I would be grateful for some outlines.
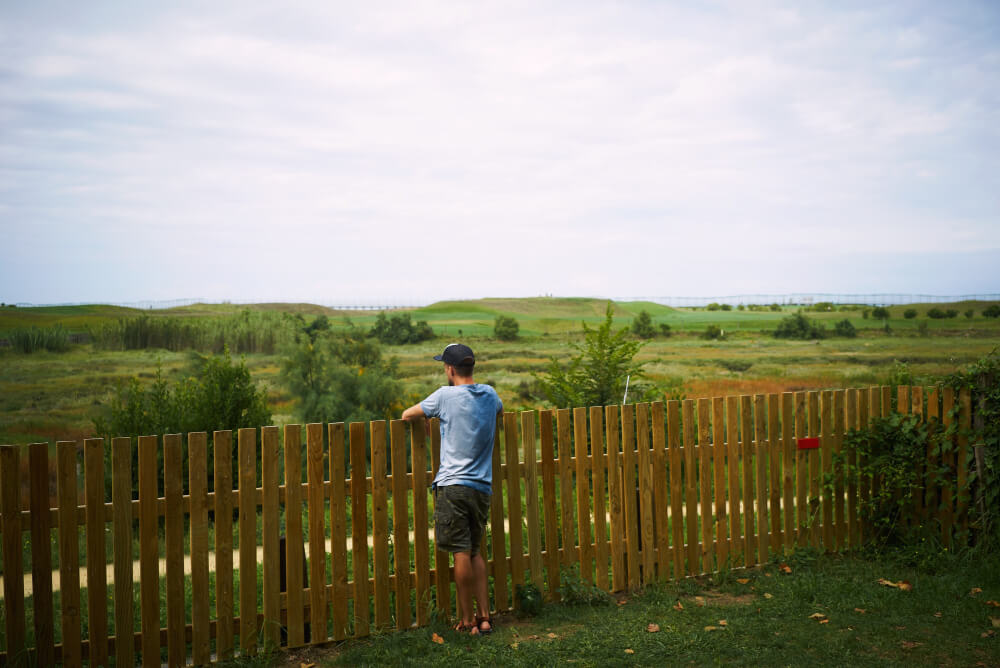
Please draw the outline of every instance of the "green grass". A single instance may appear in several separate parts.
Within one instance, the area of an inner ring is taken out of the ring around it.
[[[870,560],[849,556],[819,556],[805,551],[789,558],[792,574],[783,574],[775,565],[651,587],[639,595],[619,597],[620,604],[594,607],[548,604],[536,618],[520,620],[510,615],[500,620],[496,633],[480,639],[459,634],[440,623],[429,628],[350,641],[339,647],[311,652],[307,658],[322,665],[487,665],[549,665],[567,663],[589,666],[620,665],[925,665],[996,665],[1000,658],[1000,637],[981,637],[992,629],[990,617],[1000,616],[986,601],[1000,598],[1000,560],[995,556],[978,560],[944,557],[931,570],[909,567],[890,557]],[[909,592],[876,584],[879,578],[910,581],[915,587]],[[830,621],[824,624],[809,617],[818,612]],[[432,641],[433,632],[445,639],[441,645]],[[648,632],[649,623],[659,625],[659,632]],[[974,586],[984,591],[971,597]]]

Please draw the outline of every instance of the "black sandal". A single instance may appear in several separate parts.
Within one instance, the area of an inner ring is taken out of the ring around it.
[[[494,625],[493,618],[490,616],[476,616],[476,628],[479,634],[486,635],[493,633]],[[483,630],[482,625],[484,622],[489,625],[489,628]]]

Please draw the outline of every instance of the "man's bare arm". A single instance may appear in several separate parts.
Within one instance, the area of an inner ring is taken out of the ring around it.
[[[426,416],[420,404],[418,403],[405,410],[402,414],[401,419],[408,421],[412,421],[418,418]]]

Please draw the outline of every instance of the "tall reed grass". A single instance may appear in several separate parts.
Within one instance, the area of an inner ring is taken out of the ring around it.
[[[10,344],[14,350],[26,354],[44,350],[52,352],[63,352],[69,349],[70,341],[70,334],[61,324],[51,327],[45,327],[41,328],[33,326],[29,328],[23,328],[12,330],[9,335]]]
[[[256,353],[273,354],[284,344],[293,340],[295,331],[302,324],[296,316],[284,313],[244,310],[240,314],[222,317],[186,318],[142,316],[131,318],[122,318],[91,330],[95,346],[106,350],[128,350],[161,348],[173,351],[190,350],[219,353],[227,347],[233,354]]]

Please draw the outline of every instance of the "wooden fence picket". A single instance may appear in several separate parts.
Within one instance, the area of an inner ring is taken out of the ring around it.
[[[209,596],[208,523],[208,481],[207,434],[202,432],[188,434],[188,471],[190,502],[190,539],[192,644],[192,658],[195,665],[202,665],[210,662],[211,646]],[[118,576],[116,571],[116,584]]]
[[[751,567],[755,564],[756,542],[754,523],[755,516],[754,491],[754,441],[752,399],[751,395],[742,395],[740,416],[741,420],[740,461],[743,483],[742,493],[743,517],[743,538],[742,543],[745,567]]]
[[[368,554],[367,501],[368,494],[367,481],[366,432],[364,423],[350,423],[349,430],[351,480],[352,556],[354,637],[364,637],[370,634],[370,594],[368,572]]]
[[[84,464],[86,507],[86,542],[89,660],[94,665],[108,664],[107,580],[106,569],[106,527],[104,513],[105,488],[104,447],[103,439],[93,438],[84,440]],[[157,622],[156,629],[158,635],[159,627]]]
[[[781,396],[781,432],[782,456],[783,526],[784,536],[783,545],[786,551],[790,551],[795,545],[795,477],[794,410],[794,394],[790,392],[784,392]]]
[[[386,425],[385,421],[371,421],[371,433],[372,527],[374,590],[374,623],[378,631],[387,630],[391,622],[390,615],[389,561],[388,550],[388,497],[387,474]],[[315,588],[316,571],[310,571],[311,589]],[[311,528],[310,543],[313,537]]]
[[[77,468],[77,453],[76,442],[60,440],[57,444],[57,470],[60,582],[62,629],[63,664],[68,666],[82,665],[82,633],[80,603],[81,599],[79,570],[79,542],[77,517],[78,497]],[[131,497],[132,481],[130,477],[129,482],[129,514],[131,518]],[[129,545],[131,550],[131,519],[128,526],[130,530]],[[6,484],[0,474],[0,486]],[[133,657],[130,665],[136,665]],[[5,573],[16,572],[5,569]]]
[[[280,644],[281,619],[280,610],[280,555],[279,498],[279,439],[278,428],[274,426],[266,426],[261,429],[261,477],[262,491],[261,498],[263,565],[262,574],[263,636],[266,644],[276,647]]]
[[[35,642],[35,660],[42,666],[54,663],[54,610],[51,555],[51,536],[49,507],[48,460],[48,443],[36,443],[29,446],[29,508],[32,515],[30,526],[32,562],[32,576]],[[101,467],[101,500],[103,503],[103,441],[100,441]],[[104,537],[104,527],[102,518],[102,542]],[[106,607],[103,622],[107,624]]]
[[[430,563],[428,530],[429,526],[427,495],[430,484],[427,478],[427,452],[424,420],[416,421],[411,431],[411,463],[413,474],[413,500],[415,588],[416,619],[418,627],[426,625],[430,619]],[[337,611],[335,607],[335,639],[340,639],[336,637]],[[334,439],[331,436],[331,450],[332,452]],[[335,570],[335,583],[339,576]],[[345,600],[347,595],[345,578]],[[346,605],[344,616],[346,622]]]
[[[799,391],[794,394],[794,425],[796,444],[795,466],[796,470],[796,546],[805,547],[809,542],[809,519],[810,515],[809,500],[809,468],[810,450],[806,449],[798,450],[798,439],[807,437],[806,424],[806,392]]]
[[[857,454],[855,450],[851,449],[848,454],[846,463],[850,473],[846,480],[847,488],[847,518],[848,546],[853,549],[857,548],[860,544],[860,537],[858,507],[858,478],[856,473],[857,461]],[[846,417],[845,430],[842,430],[842,439],[846,438],[847,433],[858,428],[858,393],[856,389],[849,388],[846,395]]]
[[[393,420],[390,424],[390,441],[392,477],[393,561],[396,629],[408,629],[411,625],[410,594],[411,590],[409,574],[410,555],[408,487],[406,455],[407,451],[406,432],[406,424],[401,420]]]
[[[510,562],[511,590],[515,594],[514,603],[517,608],[516,590],[518,585],[523,585],[525,571],[523,541],[523,518],[521,500],[521,480],[518,447],[518,438],[517,415],[513,412],[504,412],[504,423],[506,479],[507,486],[508,527],[511,555]]]
[[[639,494],[639,484],[637,475],[636,448],[635,405],[627,404],[622,406],[621,412],[622,468],[623,494],[627,579],[629,589],[637,589],[641,586],[639,535],[640,527],[638,498]],[[668,568],[665,555],[661,554],[660,559],[662,579],[664,570]],[[664,524],[663,530],[666,534],[665,515],[660,521]]]
[[[256,653],[258,627],[257,622],[257,614],[256,499],[256,465],[257,433],[255,428],[240,428],[238,432],[238,456],[239,468],[238,481],[239,491],[238,514],[240,586],[239,600],[240,620],[239,624],[240,648],[243,655],[251,655]]]
[[[844,550],[847,545],[847,520],[845,512],[845,479],[843,473],[843,467],[838,457],[842,453],[845,415],[845,395],[843,390],[838,390],[833,393],[833,440],[832,454],[835,463],[832,470],[834,477],[834,499],[835,531],[835,542],[837,550]]]
[[[545,533],[545,565],[548,600],[559,601],[560,578],[559,567],[559,533],[556,488],[555,441],[553,410],[541,410],[539,414],[543,491],[543,510]]]
[[[650,409],[651,431],[650,458],[653,495],[653,511],[650,519],[652,527],[652,537],[656,542],[657,555],[654,560],[659,580],[666,581],[670,579],[671,550],[668,523],[667,464],[664,405],[662,401],[656,401],[649,405]],[[650,570],[648,579],[652,581],[653,574]]]
[[[18,446],[4,445],[0,447],[0,514],[3,518],[3,541],[4,593],[6,648],[8,657],[27,660],[24,591],[22,553],[20,452]]]
[[[561,563],[567,567],[575,563],[577,554],[575,550],[576,543],[574,530],[576,525],[574,510],[575,504],[573,500],[574,488],[574,470],[572,460],[571,413],[570,409],[558,409],[556,413],[557,436],[559,459],[558,466],[560,482],[560,513],[562,556]]]
[[[289,647],[298,647],[305,644],[304,628],[304,578],[303,565],[301,556],[304,552],[302,517],[302,492],[301,425],[286,425],[283,434],[285,466],[284,470],[285,486],[285,565],[287,640]]]
[[[587,408],[583,407],[573,409],[573,420],[576,469],[577,518],[578,532],[578,560],[581,578],[588,583],[593,583],[594,571],[591,536],[590,511],[590,491],[587,461],[588,455],[587,428]],[[512,539],[512,551],[514,544]]]
[[[713,572],[715,555],[713,530],[712,493],[711,455],[709,442],[711,433],[710,416],[711,401],[705,397],[697,400],[698,422],[697,426],[698,440],[698,474],[699,504],[701,524],[701,573]]]
[[[654,498],[655,491],[654,484],[652,453],[650,441],[649,403],[636,404],[636,421],[638,456],[638,489],[640,524],[638,546],[641,551],[642,575],[643,582],[648,583],[653,581],[653,575],[655,571],[656,527],[654,516],[655,503]]]
[[[758,550],[757,563],[767,563],[770,546],[768,531],[768,464],[769,454],[768,450],[769,438],[767,431],[767,397],[761,393],[754,396],[755,440],[753,449],[755,460],[756,490],[757,546]]]
[[[820,492],[820,483],[822,451],[822,440],[820,440],[820,449],[809,450],[809,528],[810,544],[814,547],[820,547],[822,522]],[[808,424],[807,437],[820,439],[820,414],[819,410],[820,400],[819,392],[811,390],[808,394]]]
[[[619,439],[619,406],[607,406],[605,410],[605,439],[607,451],[608,471],[608,502],[610,518],[610,564],[612,575],[611,589],[615,591],[623,591],[626,587],[627,578],[625,568],[625,535],[623,518],[624,504],[623,492],[622,461]]]
[[[728,487],[729,511],[729,551],[731,562],[735,565],[737,555],[744,551],[741,532],[741,500],[739,463],[740,459],[739,429],[738,425],[739,410],[738,397],[731,396],[726,398],[726,456]]]
[[[544,589],[544,579],[542,563],[541,518],[538,490],[537,448],[534,411],[522,411],[520,417],[524,465],[525,501],[525,510],[528,538],[529,569],[531,582],[541,593]],[[608,563],[606,559],[601,563]]]
[[[323,424],[319,423],[306,424],[307,478],[309,484],[307,496],[309,537],[309,612],[311,643],[315,644],[325,642],[327,638],[327,602],[326,581],[325,502],[324,481],[326,469],[323,459],[324,453]],[[379,501],[373,498],[373,510]],[[385,505],[384,495],[381,499],[383,510]],[[381,435],[384,449],[384,430]],[[376,564],[380,563],[376,555]]]
[[[503,416],[499,414],[495,431],[492,459],[492,478],[491,517],[490,521],[493,576],[494,580],[494,599],[498,609],[507,609],[509,605],[508,574],[509,570],[507,558],[504,504],[503,499],[503,484],[504,478],[501,465],[501,439],[503,420]],[[440,551],[436,551],[439,556]],[[445,557],[445,567],[447,562]]]
[[[700,547],[698,535],[698,523],[697,458],[696,453],[694,408],[696,403],[692,400],[683,400],[682,405],[683,467],[684,489],[684,509],[686,536],[685,571],[686,575],[697,575],[700,571]]]
[[[333,639],[338,641],[347,638],[349,621],[348,608],[349,595],[347,567],[348,561],[346,544],[347,532],[347,502],[348,498],[345,459],[345,425],[341,422],[328,424],[329,464],[329,472],[331,484],[330,509],[332,605],[332,617]],[[426,493],[421,479],[421,486],[417,488],[415,475],[415,489],[420,489],[424,496],[424,518],[423,526],[426,526]],[[426,531],[423,538],[426,546]],[[426,565],[426,547],[424,552]]]
[[[714,525],[717,549],[716,554],[717,568],[721,569],[728,568],[729,558],[729,548],[728,519],[726,493],[726,483],[727,447],[725,433],[724,408],[724,401],[721,397],[717,397],[712,400],[713,453],[712,460],[714,472],[715,507],[715,520]]]
[[[167,434],[163,439],[165,518],[166,587],[168,666],[183,666],[186,662],[184,580],[184,510],[182,506],[183,486],[183,444],[181,434]],[[253,590],[256,591],[256,571],[254,571]],[[253,608],[256,619],[256,600]]]
[[[158,438],[154,436],[140,436],[138,440],[139,532],[140,572],[141,646],[143,666],[161,666],[160,658],[159,544],[157,500],[158,496],[157,463]],[[231,542],[231,533],[216,530],[217,604],[223,611],[227,600],[223,587],[228,576],[228,600],[230,613],[228,626],[223,625],[223,612],[218,612],[219,626],[217,646],[220,657],[227,657],[227,650],[231,651],[232,627],[232,556],[230,547],[227,562],[226,551],[219,546],[225,545],[226,535]],[[216,518],[220,517],[220,498],[229,499],[229,508],[231,514],[231,500],[229,496],[218,494],[218,485],[220,480],[218,444],[216,440]],[[231,470],[227,460],[226,475],[231,476]],[[225,644],[228,636],[230,645]]]
[[[603,407],[594,406],[589,409],[591,478],[592,484],[591,493],[593,501],[593,517],[594,555],[596,567],[596,585],[606,591],[609,586],[607,565],[609,557],[607,530],[605,465],[606,459],[604,444]]]
[[[942,393],[942,422],[947,442],[941,462],[949,469],[949,475],[941,491],[941,505],[943,509],[941,515],[942,544],[950,550],[953,546],[954,502],[955,494],[955,483],[957,476],[955,450],[957,444],[954,436],[949,433],[954,423],[954,388],[945,386]]]

